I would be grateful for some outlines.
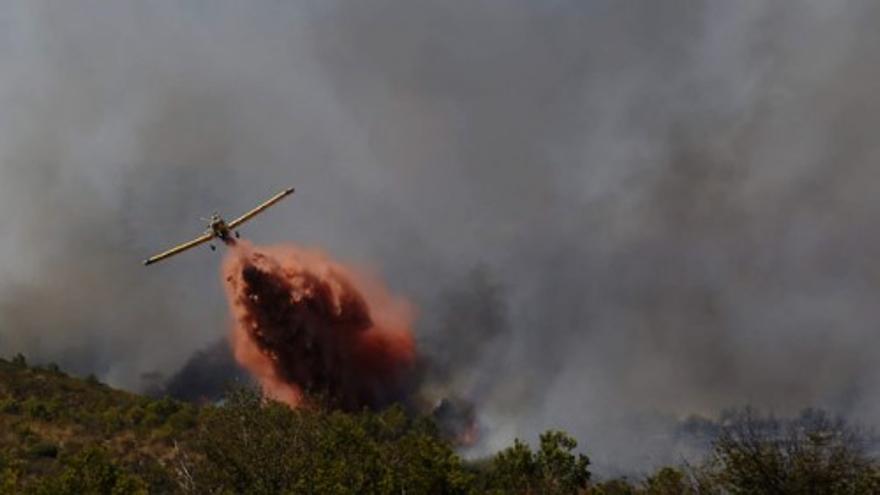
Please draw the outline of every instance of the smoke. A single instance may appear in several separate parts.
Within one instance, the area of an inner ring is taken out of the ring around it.
[[[880,207],[877,129],[880,123],[878,6],[866,1],[781,3],[697,1],[674,5],[649,1],[440,2],[399,0],[262,2],[52,2],[4,1],[0,16],[0,210],[0,352],[49,361],[122,387],[138,388],[145,371],[171,373],[226,331],[227,311],[210,252],[190,252],[145,270],[139,259],[202,231],[198,218],[216,209],[232,217],[287,184],[297,186],[297,197],[247,224],[245,234],[263,244],[294,240],[382,270],[392,292],[409,296],[420,312],[413,328],[444,384],[477,404],[486,451],[555,426],[576,435],[597,465],[639,468],[676,459],[668,428],[692,413],[710,416],[729,406],[751,403],[783,414],[819,405],[876,426],[880,405],[876,322],[880,320],[876,228]],[[479,266],[491,290],[470,290],[463,281]],[[457,319],[479,338],[443,338]]]
[[[157,372],[146,373],[142,378],[146,386],[144,392],[150,396],[159,397],[169,396],[181,400],[204,403],[220,401],[235,385],[252,383],[246,371],[239,366],[234,357],[228,338],[222,338],[202,349],[196,351],[191,355],[180,369],[169,377]]]

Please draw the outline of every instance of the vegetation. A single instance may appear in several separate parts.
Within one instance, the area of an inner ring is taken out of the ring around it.
[[[343,413],[320,407],[292,410],[246,389],[232,391],[221,405],[198,406],[169,399],[152,399],[112,389],[92,378],[83,380],[67,376],[55,366],[31,367],[21,355],[8,362],[0,359],[0,494],[75,494],[206,493],[231,494],[319,493],[346,494],[587,494],[591,495],[752,494],[841,494],[880,493],[880,469],[868,452],[870,435],[824,413],[811,410],[792,420],[782,420],[744,409],[723,416],[711,453],[701,465],[664,467],[637,482],[621,479],[596,481],[589,471],[589,459],[578,452],[576,440],[557,430],[544,433],[535,449],[520,441],[489,458],[476,461],[463,461],[428,418],[415,417],[397,406],[379,412]]]

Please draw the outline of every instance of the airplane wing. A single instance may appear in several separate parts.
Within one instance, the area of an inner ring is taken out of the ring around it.
[[[262,204],[238,218],[228,223],[229,229],[234,229],[270,207],[285,197],[293,193],[295,188],[288,188],[274,196]]]
[[[144,265],[149,265],[180,253],[184,251],[209,241],[213,238],[212,233],[208,232],[197,238],[156,255],[144,261]]]

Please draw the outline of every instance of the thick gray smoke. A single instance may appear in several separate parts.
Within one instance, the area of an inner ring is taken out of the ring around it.
[[[668,425],[691,413],[714,414],[723,407],[748,403],[786,413],[807,405],[830,407],[872,424],[880,423],[879,323],[880,319],[880,235],[872,234],[880,209],[880,97],[880,7],[869,1],[740,2],[494,1],[381,0],[272,2],[58,2],[2,1],[0,28],[0,354],[19,352],[132,389],[142,387],[141,374],[163,369],[170,376],[193,353],[226,334],[228,324],[214,254],[196,251],[145,270],[139,260],[198,231],[213,208],[231,216],[286,185],[296,185],[298,194],[244,229],[255,242],[294,240],[381,270],[396,291],[411,296],[420,308],[419,334],[451,383],[460,385],[480,409],[486,450],[555,426],[575,433],[600,465],[638,468],[669,459]],[[477,325],[475,338],[443,339],[456,308],[466,308],[463,326]],[[481,290],[461,288],[477,265],[488,281]],[[474,310],[485,297],[487,313]]]

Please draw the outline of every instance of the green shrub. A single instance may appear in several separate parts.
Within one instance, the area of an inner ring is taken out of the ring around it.
[[[174,432],[182,432],[193,428],[196,424],[198,415],[195,407],[191,405],[184,405],[183,407],[169,416],[167,420],[167,423]]]
[[[145,413],[144,422],[147,426],[155,428],[163,425],[170,417],[181,409],[181,404],[177,401],[166,397],[162,399],[150,402],[145,408]]]
[[[19,493],[19,472],[11,467],[6,467],[1,469],[0,470],[0,494],[10,494]]]
[[[35,495],[65,495],[88,494],[127,495],[138,495],[147,493],[147,486],[139,477],[126,471],[114,462],[106,452],[95,448],[87,448],[72,458],[64,460],[65,468],[56,475],[42,479],[27,489],[27,493]]]
[[[691,485],[685,472],[676,468],[668,467],[663,467],[645,481],[645,488],[644,493],[647,495],[691,495],[697,493]]]
[[[599,483],[587,490],[587,495],[642,495],[642,492],[636,490],[637,488],[624,479],[613,479]]]
[[[110,407],[101,414],[101,420],[104,430],[109,433],[118,431],[126,426],[125,418],[118,407]]]
[[[56,458],[58,454],[58,446],[52,443],[46,442],[40,442],[28,448],[28,453],[31,457],[38,458]]]
[[[3,399],[0,399],[0,413],[7,414],[13,414],[13,415],[21,413],[21,404],[16,400],[12,398],[7,398]]]
[[[134,426],[138,426],[144,421],[146,414],[145,409],[138,405],[135,405],[128,409],[125,414],[125,419],[130,425]]]
[[[49,408],[45,402],[34,397],[31,397],[23,402],[23,410],[26,417],[38,420],[47,420],[51,419],[51,413]]]

